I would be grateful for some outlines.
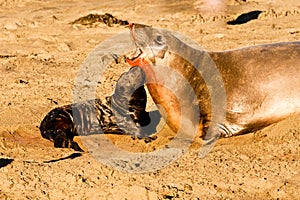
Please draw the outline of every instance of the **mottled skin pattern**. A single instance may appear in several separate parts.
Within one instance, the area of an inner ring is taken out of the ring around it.
[[[212,138],[205,138],[206,134],[206,128],[210,121],[211,111],[211,98],[203,77],[213,81],[216,78],[214,74],[210,73],[209,65],[206,64],[206,54],[210,57],[215,64],[221,76],[226,93],[226,103],[225,107],[226,115],[224,120],[216,122],[219,127],[215,134],[209,134],[218,137],[222,135],[226,137],[241,134],[248,133],[260,129],[285,118],[292,114],[300,112],[300,42],[291,42],[260,45],[238,49],[220,52],[206,52],[192,47],[181,41],[170,32],[165,30],[153,28],[142,24],[130,24],[129,26],[133,40],[140,54],[133,58],[128,57],[127,62],[131,64],[140,66],[145,70],[146,78],[156,81],[166,81],[171,80],[169,76],[159,76],[152,70],[154,66],[168,66],[183,75],[189,82],[197,95],[202,122],[204,122],[204,130],[202,135],[207,141]],[[178,130],[177,125],[181,116],[177,105],[173,106],[169,104],[171,98],[169,94],[161,91],[157,86],[153,85],[147,86],[154,101],[159,103],[164,109],[168,118],[167,122],[174,131]],[[188,100],[184,87],[179,97]],[[176,82],[178,88],[182,87],[179,81]],[[193,60],[195,63],[190,63],[186,60]],[[165,70],[161,67],[160,72]],[[200,74],[195,68],[198,67]]]
[[[145,76],[140,67],[134,67],[122,75],[117,82],[115,90],[112,96],[106,98],[104,102],[99,99],[90,100],[85,102],[72,104],[59,107],[52,110],[45,116],[40,125],[40,132],[43,137],[54,142],[54,147],[65,148],[72,148],[78,151],[83,151],[73,139],[74,137],[80,135],[99,134],[103,133],[120,134],[130,134],[136,137],[143,137],[142,127],[148,125],[150,121],[149,113],[145,111],[147,101],[146,92],[143,85],[145,81]]]

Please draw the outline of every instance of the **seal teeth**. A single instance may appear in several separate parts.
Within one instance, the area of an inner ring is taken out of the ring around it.
[[[129,56],[131,57],[126,57],[130,60],[134,60],[137,59],[141,54],[142,56],[143,51],[142,53],[142,50],[139,48],[138,47],[132,55]]]

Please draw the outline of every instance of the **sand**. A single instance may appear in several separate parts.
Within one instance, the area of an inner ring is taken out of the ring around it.
[[[97,14],[109,13],[119,19],[148,24],[181,32],[199,43],[204,49],[217,51],[259,44],[300,40],[300,0],[261,0],[251,1],[231,0],[210,10],[211,4],[206,5],[199,1],[145,1],[81,1],[77,0],[59,1],[0,0],[0,61],[1,66],[0,125],[0,199],[300,199],[300,115],[295,115],[254,133],[219,140],[213,151],[202,160],[198,156],[201,141],[196,141],[185,154],[172,163],[159,170],[146,173],[130,173],[107,166],[88,153],[79,154],[69,149],[55,149],[53,144],[41,137],[38,128],[39,124],[47,112],[57,106],[72,103],[74,84],[78,72],[85,58],[101,42],[123,31],[128,31],[124,26],[116,25],[109,26],[99,23],[88,26],[70,23],[77,19],[92,13]],[[128,148],[134,151],[136,146],[143,151],[154,151],[166,142],[162,133],[156,143],[146,144],[142,141],[137,141],[125,136],[108,136],[114,143],[123,148]],[[106,84],[99,85],[99,96],[109,95],[117,77],[124,69],[113,68],[107,75]],[[241,25],[227,25],[226,22],[234,19],[241,14],[255,10],[263,11],[257,19]]]

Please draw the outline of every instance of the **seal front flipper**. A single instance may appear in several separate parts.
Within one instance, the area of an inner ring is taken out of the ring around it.
[[[204,133],[203,143],[201,149],[199,153],[199,157],[202,158],[204,158],[212,149],[216,143],[217,141],[221,136],[222,135],[220,130],[219,125],[218,123],[211,122],[208,127],[203,129]]]
[[[206,139],[203,140],[203,142],[200,153],[199,152],[199,157],[202,158],[204,158],[212,149],[217,141],[219,137],[217,136],[218,137],[213,137]]]
[[[199,154],[200,159],[201,158],[204,158],[212,149],[215,144],[220,137],[231,137],[243,133],[243,131],[247,130],[247,127],[245,126],[232,123],[226,121],[223,123],[212,123],[208,129],[203,140],[203,142],[201,150]]]
[[[75,150],[76,151],[78,151],[83,152],[83,151],[78,144],[74,141],[73,142],[73,138],[68,138],[66,133],[61,130],[56,130],[56,137],[54,139],[54,147],[59,148],[71,148]]]

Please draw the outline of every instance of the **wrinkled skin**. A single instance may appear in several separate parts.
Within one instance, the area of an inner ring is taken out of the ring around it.
[[[160,117],[159,113],[157,112],[150,113],[146,111],[147,96],[144,88],[145,76],[140,67],[134,67],[122,75],[117,82],[115,90],[112,96],[106,98],[106,102],[99,99],[90,100],[85,102],[72,104],[59,107],[52,110],[45,116],[40,125],[40,132],[43,137],[54,142],[54,146],[60,148],[71,148],[77,151],[83,151],[73,139],[74,137],[79,135],[102,134],[129,134],[139,138],[146,137],[154,132],[158,121],[152,120],[149,118],[152,116]],[[143,135],[146,130],[148,135]],[[152,127],[148,127],[150,121]]]

